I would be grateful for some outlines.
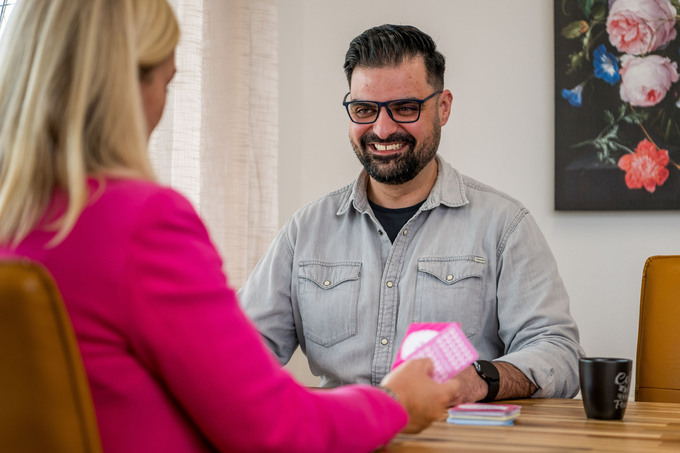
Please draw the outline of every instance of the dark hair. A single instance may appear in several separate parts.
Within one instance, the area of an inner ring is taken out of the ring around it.
[[[445,57],[436,49],[436,45],[431,37],[413,26],[384,24],[367,30],[352,40],[345,57],[344,70],[350,87],[353,70],[358,67],[376,68],[399,65],[405,60],[422,55],[427,73],[427,82],[436,89],[442,90],[444,85]]]

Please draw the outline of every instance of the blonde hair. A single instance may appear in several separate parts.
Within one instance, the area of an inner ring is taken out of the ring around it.
[[[60,242],[73,227],[86,203],[88,195],[87,176],[122,175],[152,180],[154,176],[146,149],[147,134],[141,99],[139,80],[141,70],[161,63],[171,55],[179,39],[179,28],[173,12],[166,0],[21,0],[15,7],[0,42],[0,220],[0,244],[16,245],[41,221],[55,188],[63,190],[68,200],[66,211],[52,224],[58,231],[52,243]]]

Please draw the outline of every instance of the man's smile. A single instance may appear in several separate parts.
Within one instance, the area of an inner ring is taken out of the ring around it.
[[[404,142],[398,142],[394,143],[370,143],[369,145],[372,150],[375,154],[382,155],[386,155],[395,154],[400,152],[404,150],[408,144]]]

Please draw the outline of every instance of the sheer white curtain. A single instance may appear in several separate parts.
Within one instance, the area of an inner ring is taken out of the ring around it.
[[[277,168],[278,144],[278,47],[277,0],[170,0],[176,11],[183,32],[176,54],[177,75],[171,87],[162,121],[152,136],[150,145],[152,161],[161,182],[171,185],[191,200],[208,226],[212,238],[223,256],[231,285],[238,289],[270,243],[278,228]]]

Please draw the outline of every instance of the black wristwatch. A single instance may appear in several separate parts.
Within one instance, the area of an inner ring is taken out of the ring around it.
[[[486,402],[493,401],[499,392],[499,384],[500,380],[497,368],[491,362],[483,360],[478,360],[473,364],[478,374],[488,385],[488,391],[486,397],[479,402]]]

